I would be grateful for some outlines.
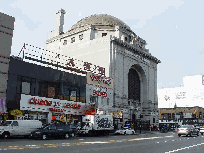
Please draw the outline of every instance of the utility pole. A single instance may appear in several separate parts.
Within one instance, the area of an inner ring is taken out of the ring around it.
[[[143,117],[140,113],[140,135],[141,133],[141,118]]]
[[[176,101],[174,106],[175,110],[175,127],[177,130],[177,124],[176,111],[176,106],[177,108]]]

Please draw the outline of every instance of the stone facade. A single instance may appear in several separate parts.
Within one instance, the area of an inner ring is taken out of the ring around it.
[[[114,83],[113,92],[113,107],[123,109],[123,118],[122,122],[139,119],[140,114],[144,115],[143,120],[149,120],[151,124],[159,124],[158,115],[152,115],[158,112],[157,87],[157,64],[161,62],[149,53],[149,50],[145,48],[146,41],[138,36],[122,21],[110,15],[98,14],[100,15],[94,15],[81,20],[74,25],[71,29],[64,33],[54,37],[50,37],[46,42],[46,49],[53,52],[57,52],[59,55],[66,55],[71,58],[74,58],[97,65],[105,68],[105,76],[113,78]],[[128,78],[130,69],[134,69],[139,77],[139,81],[138,86],[139,100],[128,98],[129,93]],[[53,59],[56,63],[56,59],[54,56]],[[133,120],[132,115],[136,115]],[[48,54],[46,58],[50,58]]]
[[[8,15],[4,14],[0,12],[0,116],[1,114],[6,112],[5,100],[6,102],[6,94],[7,86],[8,74],[9,64],[11,51],[13,32],[14,28],[14,24],[15,18]],[[1,121],[1,117],[0,119]]]

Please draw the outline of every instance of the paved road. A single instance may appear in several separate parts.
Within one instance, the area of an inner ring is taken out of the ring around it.
[[[204,136],[194,137],[177,137],[176,133],[171,132],[165,133],[151,132],[151,133],[135,135],[119,136],[97,137],[79,137],[71,138],[68,140],[60,139],[56,140],[52,139],[50,140],[39,140],[19,139],[21,138],[15,139],[10,139],[6,140],[0,139],[0,152],[5,153],[32,153],[36,152],[43,153],[74,153],[84,153],[88,152],[107,153],[111,152],[124,153],[134,152],[139,153],[169,153],[173,152],[192,153],[204,153]]]

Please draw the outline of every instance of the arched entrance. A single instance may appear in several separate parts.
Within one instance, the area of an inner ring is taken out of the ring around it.
[[[136,100],[140,101],[140,79],[138,73],[135,69],[136,68],[132,67],[129,69],[128,78],[128,99]]]

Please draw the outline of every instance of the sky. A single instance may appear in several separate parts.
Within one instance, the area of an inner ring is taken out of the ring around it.
[[[148,48],[150,53],[162,62],[158,64],[157,73],[157,79],[158,89],[167,88],[173,88],[181,85],[184,76],[195,75],[200,75],[204,74],[204,29],[203,31],[204,23],[203,17],[204,11],[204,1],[200,0],[195,1],[181,0],[129,0],[123,1],[107,0],[99,1],[91,0],[81,1],[77,0],[73,1],[69,0],[37,0],[33,1],[23,0],[9,0],[5,1],[2,1],[0,7],[0,12],[7,14],[11,16],[15,17],[14,33],[13,35],[11,53],[13,55],[18,55],[24,43],[26,43],[46,49],[46,44],[45,43],[48,38],[50,31],[55,30],[56,20],[56,11],[61,8],[66,11],[64,25],[64,32],[68,31],[76,22],[88,16],[95,14],[108,14],[116,17],[125,22],[133,31],[147,42],[146,48]]]

